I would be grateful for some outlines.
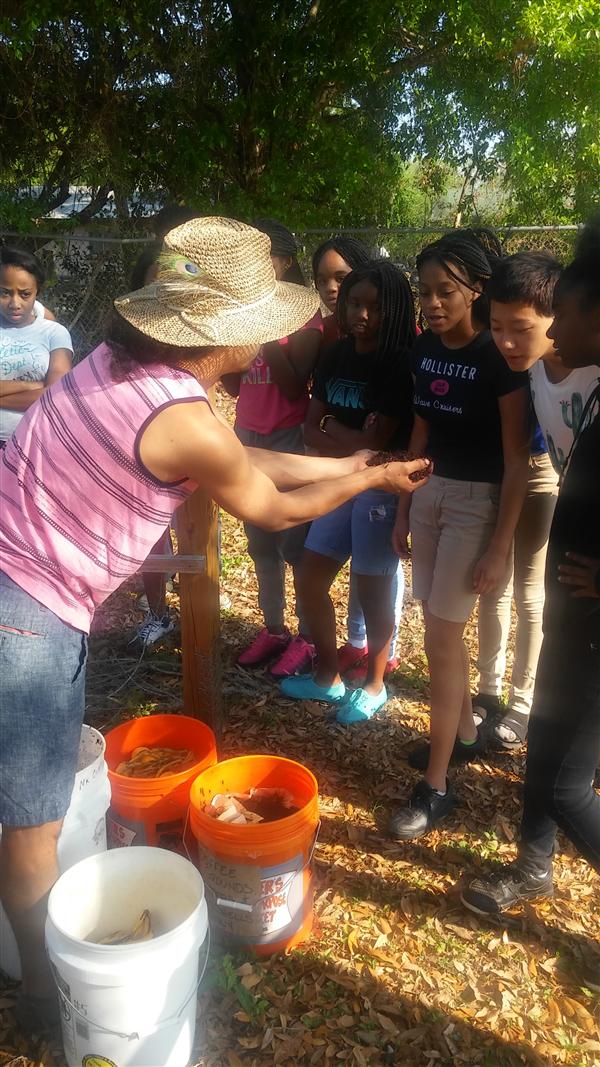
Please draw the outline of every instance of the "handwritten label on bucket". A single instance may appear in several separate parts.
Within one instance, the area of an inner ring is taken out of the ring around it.
[[[267,943],[284,930],[287,938],[303,925],[303,858],[300,854],[271,869],[222,861],[198,843],[198,866],[204,880],[211,917],[222,932],[242,942],[253,943]]]
[[[75,783],[75,790],[79,793],[85,789],[102,774],[103,776],[106,772],[104,763],[98,762],[86,768],[84,772],[78,772]]]
[[[125,847],[131,846],[135,840],[137,844],[145,844],[146,840],[145,827],[143,822],[125,821],[119,813],[109,809],[106,819],[108,846],[110,848]]]

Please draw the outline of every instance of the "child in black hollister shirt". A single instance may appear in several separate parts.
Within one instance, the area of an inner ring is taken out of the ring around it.
[[[423,602],[426,650],[431,681],[431,742],[417,745],[409,754],[410,764],[426,773],[413,792],[408,805],[393,811],[389,826],[392,836],[411,840],[427,832],[452,809],[454,800],[447,778],[448,763],[467,761],[480,755],[484,743],[474,722],[470,695],[468,657],[462,634],[479,595],[488,592],[506,580],[514,531],[525,494],[529,453],[527,376],[511,372],[473,309],[491,273],[490,261],[476,234],[459,230],[426,247],[417,258],[421,306],[430,328],[417,339],[411,362],[415,385],[415,421],[409,448],[433,458],[434,474],[412,505],[400,497],[395,530],[395,546],[401,555],[406,554],[410,523],[414,596]]]
[[[516,375],[508,367],[487,330],[477,333],[467,344],[456,350],[448,349],[440,335],[428,330],[417,338],[410,362],[415,381],[414,405],[416,414],[427,423],[429,430],[427,450],[434,462],[436,476],[457,480],[501,484],[504,469],[501,422],[498,399],[527,384],[526,375]]]

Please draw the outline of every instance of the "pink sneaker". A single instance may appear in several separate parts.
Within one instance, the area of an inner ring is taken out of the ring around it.
[[[367,673],[367,663],[365,658],[364,662],[359,663],[356,667],[345,674],[345,680],[359,686],[365,681]],[[387,661],[384,673],[384,677],[386,677],[399,666],[399,660],[396,656]]]
[[[290,633],[286,630],[284,634],[280,635],[271,634],[267,628],[263,628],[257,635],[249,646],[238,656],[237,663],[244,667],[253,667],[260,666],[282,653],[287,647],[291,639]]]
[[[338,649],[338,669],[340,674],[343,675],[366,659],[368,652],[367,646],[360,648],[353,645],[348,641]]]
[[[276,678],[282,678],[310,671],[316,652],[315,647],[299,635],[292,638],[284,652],[269,669],[269,674]]]

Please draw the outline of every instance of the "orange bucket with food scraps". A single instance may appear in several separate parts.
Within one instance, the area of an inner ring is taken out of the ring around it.
[[[231,945],[249,947],[262,956],[292,948],[309,937],[312,928],[314,894],[311,861],[319,827],[318,786],[315,777],[307,768],[291,760],[269,755],[251,755],[227,760],[202,772],[193,783],[190,794],[189,826],[195,840],[195,854],[189,852],[203,877],[212,931]],[[290,793],[298,810],[276,821],[245,825],[218,821],[203,810],[216,794],[243,793],[258,787],[284,790]]]
[[[158,714],[129,720],[106,734],[106,759],[111,789],[111,803],[107,816],[107,836],[109,848],[137,845],[159,846],[184,854],[183,837],[189,801],[190,786],[200,772],[216,763],[217,757],[215,735],[206,724],[189,716],[173,714]],[[193,762],[178,773],[168,773],[159,777],[131,777],[117,772],[118,765],[129,759],[133,751],[140,747],[191,750],[194,756]]]

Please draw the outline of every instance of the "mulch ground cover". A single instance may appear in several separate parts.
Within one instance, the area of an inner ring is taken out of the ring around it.
[[[385,836],[385,820],[390,804],[407,796],[418,775],[406,764],[406,744],[427,733],[427,676],[419,611],[408,596],[400,640],[401,664],[390,680],[390,702],[376,719],[353,728],[335,725],[320,704],[286,702],[264,671],[250,672],[235,666],[235,656],[260,626],[253,571],[240,524],[223,516],[222,587],[232,606],[222,613],[223,692],[227,718],[222,756],[263,751],[288,756],[311,767],[319,782],[322,826],[315,853],[316,921],[312,938],[298,950],[265,960],[214,950],[199,999],[195,1060],[196,1067],[252,1067],[343,1064],[355,1067],[452,1067],[459,1064],[508,1067],[518,1064],[600,1066],[600,996],[584,985],[585,966],[600,952],[599,880],[563,839],[557,856],[555,896],[492,923],[477,919],[460,905],[458,889],[462,876],[513,858],[520,816],[523,755],[494,754],[452,773],[459,803],[443,828],[414,843],[398,843]],[[177,631],[142,657],[127,643],[142,617],[136,605],[141,582],[136,578],[107,602],[95,623],[89,664],[87,721],[105,730],[131,716],[181,708],[181,665]],[[16,985],[0,978],[0,1067],[65,1067],[60,1043],[26,1039],[16,1028],[13,1012]],[[343,573],[334,587],[340,638],[344,636],[347,578]],[[475,648],[473,627],[468,634],[472,653]],[[169,598],[175,611],[178,601],[176,590]]]

